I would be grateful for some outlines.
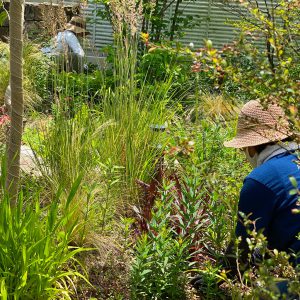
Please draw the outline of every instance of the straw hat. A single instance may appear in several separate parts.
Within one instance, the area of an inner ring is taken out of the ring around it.
[[[282,108],[275,104],[271,104],[264,108],[259,101],[253,100],[246,103],[241,110],[239,114],[236,136],[231,140],[223,143],[225,147],[241,148],[259,145],[282,140],[292,135],[292,134],[289,130],[289,125]]]
[[[73,32],[77,34],[82,33],[83,33],[86,35],[90,34],[89,33],[86,29],[86,24],[85,19],[79,16],[73,16],[70,21],[66,24],[65,29]]]

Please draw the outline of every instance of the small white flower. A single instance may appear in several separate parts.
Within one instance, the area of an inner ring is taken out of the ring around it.
[[[194,43],[192,42],[190,42],[189,45],[190,48],[194,48]]]

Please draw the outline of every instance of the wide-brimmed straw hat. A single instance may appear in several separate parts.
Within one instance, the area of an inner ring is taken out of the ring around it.
[[[90,34],[89,33],[86,29],[86,23],[84,19],[80,16],[73,16],[69,22],[65,25],[65,30],[69,30],[72,31],[77,34],[83,33],[86,35]]]
[[[225,147],[241,148],[260,145],[272,142],[280,141],[292,135],[289,129],[289,124],[282,108],[275,104],[271,104],[264,108],[258,100],[253,100],[246,103],[242,108],[239,114],[238,119],[237,132],[235,137],[231,140],[223,143]]]

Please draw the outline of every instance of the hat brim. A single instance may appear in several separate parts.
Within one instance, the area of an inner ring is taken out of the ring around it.
[[[260,133],[248,130],[248,131],[239,134],[231,140],[230,141],[226,141],[223,143],[225,147],[238,148],[243,148],[252,146],[256,146],[269,143],[271,142],[275,142],[283,140],[287,138],[293,134],[291,133],[284,133],[276,131],[270,132],[270,130],[260,132]]]
[[[65,30],[67,30],[71,31],[77,34],[84,33],[85,35],[89,35],[91,33],[85,29],[75,25],[68,23],[67,25],[66,23]]]

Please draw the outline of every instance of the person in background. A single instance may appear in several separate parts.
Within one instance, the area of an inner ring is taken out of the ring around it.
[[[50,48],[42,48],[43,53],[48,54],[51,56],[53,55],[57,58],[58,66],[68,72],[73,72],[71,71],[79,72],[83,72],[83,59],[85,55],[84,51],[78,39],[90,34],[86,29],[86,23],[83,17],[79,16],[73,16],[69,22],[65,25],[64,30],[58,33],[54,40],[54,47]]]

